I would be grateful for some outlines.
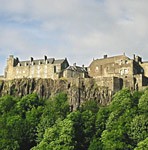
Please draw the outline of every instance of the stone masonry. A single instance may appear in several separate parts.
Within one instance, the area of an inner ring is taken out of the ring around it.
[[[127,87],[131,89],[132,90],[137,90],[142,89],[148,86],[148,62],[143,62],[141,57],[133,55],[132,59],[123,54],[124,55],[119,55],[111,57],[106,56],[105,54],[103,58],[94,60],[90,63],[89,67],[84,67],[84,65],[81,67],[76,65],[76,63],[75,62],[73,66],[70,66],[67,59],[63,59],[47,58],[47,56],[44,56],[44,59],[34,60],[31,56],[31,59],[27,61],[21,61],[17,58],[14,58],[14,56],[10,55],[7,61],[7,65],[5,71],[5,75],[0,77],[1,80],[9,80],[26,78],[33,79],[31,78],[40,79],[51,79],[56,80],[60,78],[73,79],[87,78],[89,81],[89,78],[93,78],[99,87],[106,87],[114,93],[115,92],[123,88],[123,87]]]
[[[123,87],[127,87],[133,90],[143,89],[144,87],[148,86],[148,62],[142,62],[142,58],[138,56],[133,55],[133,59],[131,59],[124,54],[122,55],[120,55],[112,57],[107,57],[107,55],[106,55],[101,59],[97,59],[92,61],[92,62],[88,68],[88,72],[90,76],[91,77],[95,78],[96,81],[98,85],[103,86],[107,86],[115,92],[123,88]]]

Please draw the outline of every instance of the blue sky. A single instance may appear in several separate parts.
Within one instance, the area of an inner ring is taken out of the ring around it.
[[[132,57],[132,53],[142,56],[144,60],[148,60],[148,8],[147,10],[148,0],[75,0],[11,0],[0,0],[1,5],[0,6],[0,74],[3,74],[4,67],[6,66],[6,61],[9,55],[13,55],[20,58],[20,60],[28,60],[32,56],[35,58],[43,58],[46,54],[48,57],[63,58],[67,57],[71,65],[76,62],[80,65],[85,64],[87,67],[94,58],[101,58],[104,54],[108,54],[110,56],[126,53],[127,56]]]

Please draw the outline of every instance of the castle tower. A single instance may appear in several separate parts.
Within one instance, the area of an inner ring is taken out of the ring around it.
[[[14,55],[10,55],[8,59],[7,60],[7,65],[5,69],[5,78],[10,79],[12,79],[14,75],[13,71],[14,63],[15,65],[15,60],[13,56]]]

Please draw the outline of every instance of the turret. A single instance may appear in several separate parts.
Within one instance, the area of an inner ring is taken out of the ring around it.
[[[15,60],[13,55],[10,55],[8,59],[7,60],[7,65],[5,69],[5,76],[7,79],[11,79],[13,75],[13,68],[15,64]]]
[[[10,55],[8,59],[7,60],[7,67],[14,67],[15,60],[13,55]]]

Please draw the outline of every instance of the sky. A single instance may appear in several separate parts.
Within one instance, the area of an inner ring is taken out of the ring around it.
[[[4,74],[4,69],[6,65],[6,61],[9,55],[13,55],[21,60],[29,60],[31,56],[35,59],[41,59],[46,55],[50,58],[57,58],[55,59],[67,58],[71,65],[76,62],[79,65],[83,65],[87,66],[91,63],[93,59],[101,58],[105,55],[111,56],[125,54],[132,59],[133,54],[141,56],[144,61],[148,60],[148,8],[147,10],[148,0],[0,0],[0,70],[0,74]]]

